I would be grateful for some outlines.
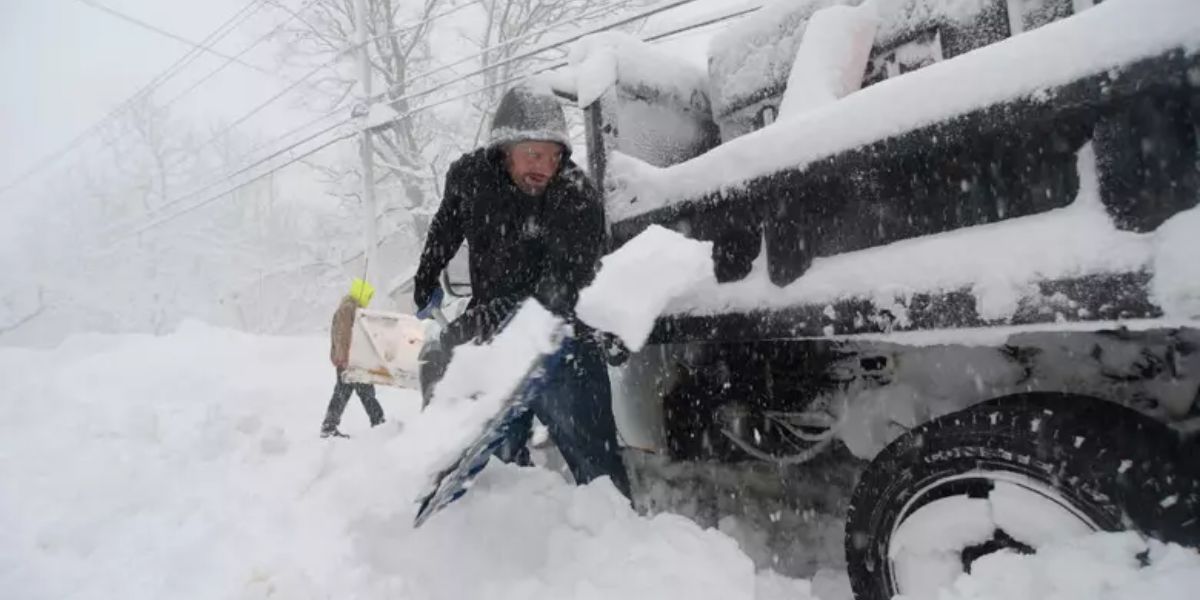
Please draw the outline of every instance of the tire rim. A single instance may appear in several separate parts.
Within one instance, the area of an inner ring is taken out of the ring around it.
[[[1018,472],[977,470],[970,472],[939,478],[923,487],[906,502],[890,533],[887,549],[889,596],[900,594],[919,596],[953,582],[954,578],[967,571],[974,560],[1005,548],[1028,554],[1049,542],[1077,537],[1100,529],[1095,522],[1060,492],[1047,484]]]

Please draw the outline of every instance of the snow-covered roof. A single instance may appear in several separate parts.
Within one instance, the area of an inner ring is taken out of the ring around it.
[[[608,196],[607,210],[614,223],[685,200],[699,198],[784,169],[799,168],[842,151],[904,133],[1009,99],[1028,97],[1038,101],[1053,102],[1045,90],[1181,47],[1193,53],[1200,49],[1200,3],[1193,0],[1109,0],[1075,16],[863,89],[827,106],[727,142],[694,159],[665,168],[656,168],[616,153],[611,166],[617,189]]]

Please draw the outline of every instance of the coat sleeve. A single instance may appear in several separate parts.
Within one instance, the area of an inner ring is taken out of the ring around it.
[[[347,296],[340,304],[333,317],[331,325],[331,362],[338,367],[345,365],[348,360],[349,348],[356,306],[355,302]]]
[[[569,318],[574,315],[574,309],[580,290],[590,284],[607,243],[603,208],[599,194],[587,179],[580,173],[566,187],[563,193],[569,196],[570,200],[560,204],[568,209],[556,211],[553,215],[548,237],[548,251],[545,258],[546,263],[536,289],[536,298],[553,313]]]
[[[462,188],[462,167],[456,163],[447,173],[442,201],[431,223],[420,259],[417,273],[414,280],[414,302],[418,310],[425,307],[438,284],[438,278],[458,250],[464,240],[466,221],[466,202]]]

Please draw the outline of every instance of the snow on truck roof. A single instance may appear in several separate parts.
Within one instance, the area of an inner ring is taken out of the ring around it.
[[[1024,97],[1043,102],[1051,101],[1045,90],[1178,48],[1194,54],[1200,47],[1200,3],[1193,0],[1108,0],[1080,14],[865,88],[830,105],[768,126],[720,145],[705,154],[670,167],[658,168],[616,152],[610,162],[616,189],[608,195],[606,210],[614,222],[739,186],[752,179],[788,169],[799,168],[842,151],[875,142],[1007,100]]]
[[[569,71],[578,106],[588,106],[619,80],[624,86],[642,89],[664,95],[678,105],[686,106],[693,102],[696,92],[707,90],[707,78],[702,68],[676,60],[672,55],[627,33],[613,31],[586,36],[572,47],[570,57],[572,67]]]
[[[836,5],[854,6],[864,4],[864,0],[775,0],[714,36],[709,48],[712,101],[715,115],[725,114],[751,101],[768,90],[780,91],[786,82],[809,19],[819,10]],[[876,34],[876,45],[885,47],[921,27],[934,22],[969,23],[999,0],[874,0],[872,4],[879,18],[880,28]]]

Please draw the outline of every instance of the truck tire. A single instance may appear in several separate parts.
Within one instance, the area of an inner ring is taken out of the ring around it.
[[[1003,548],[1028,553],[1047,542],[1093,530],[1136,530],[1153,537],[1194,547],[1200,546],[1200,445],[1161,423],[1121,405],[1085,396],[1051,393],[1032,393],[1003,397],[931,421],[906,433],[883,450],[866,469],[853,493],[847,519],[845,547],[850,579],[857,600],[890,600],[895,594],[922,596],[970,570],[972,560]],[[972,523],[968,515],[985,515],[990,521]]]

